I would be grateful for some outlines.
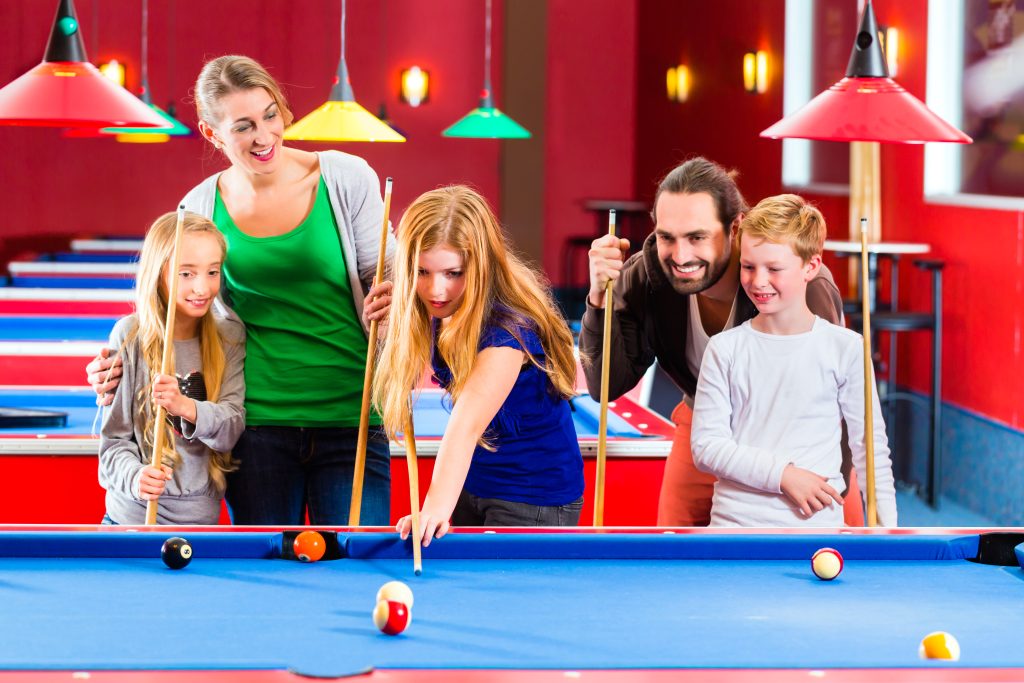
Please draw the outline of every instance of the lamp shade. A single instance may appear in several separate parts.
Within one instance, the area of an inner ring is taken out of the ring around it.
[[[339,101],[333,100],[327,102],[285,130],[285,139],[292,140],[327,141],[405,142],[405,138],[373,115],[355,101]]]
[[[494,106],[486,106],[482,103],[480,107],[474,109],[462,118],[443,131],[442,135],[446,137],[481,138],[510,139],[523,139],[532,137],[530,132]]]
[[[801,138],[834,141],[894,142],[899,143],[949,142],[970,143],[971,138],[933,112],[923,103],[890,78],[879,44],[877,24],[870,0],[868,0],[847,68],[846,77],[818,95],[799,110],[763,131],[760,137],[773,138]]]
[[[49,42],[43,62],[0,89],[0,125],[17,125],[96,128],[110,126],[165,127],[166,122],[131,93],[104,77],[97,68],[87,61],[77,20],[71,0],[60,0]]]

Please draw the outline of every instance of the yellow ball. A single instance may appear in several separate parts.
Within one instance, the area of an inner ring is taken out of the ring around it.
[[[404,604],[411,609],[413,606],[413,594],[409,586],[398,580],[385,583],[378,591],[376,598],[376,602],[387,601],[396,601]]]
[[[928,634],[922,640],[919,647],[919,656],[923,659],[940,659],[954,661],[958,661],[960,657],[960,646],[957,640],[951,634],[941,631],[937,631]]]

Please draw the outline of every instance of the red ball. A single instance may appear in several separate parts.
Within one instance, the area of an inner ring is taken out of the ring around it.
[[[385,634],[396,635],[404,631],[411,621],[411,611],[408,606],[401,602],[392,600],[382,600],[377,603],[373,613],[373,620],[376,627]]]
[[[827,581],[835,579],[841,572],[843,568],[843,559],[839,551],[828,547],[820,549],[814,553],[811,559],[811,565],[812,571],[819,579]]]
[[[320,533],[313,531],[303,531],[296,536],[293,543],[293,549],[296,556],[301,562],[315,562],[321,559],[325,553],[326,547],[325,541]]]

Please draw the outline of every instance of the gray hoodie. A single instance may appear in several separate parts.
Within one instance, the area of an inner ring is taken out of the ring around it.
[[[210,450],[231,451],[241,434],[245,424],[243,363],[245,352],[245,329],[238,321],[219,318],[217,322],[226,358],[225,370],[218,402],[196,401],[197,417],[195,425],[182,421],[183,435],[175,437],[180,462],[159,501],[157,524],[217,524],[223,496],[210,482],[207,467]],[[99,482],[106,490],[106,512],[118,524],[145,524],[146,501],[140,499],[140,479],[143,468],[151,462],[151,447],[145,447],[142,430],[146,414],[151,410],[150,400],[140,401],[139,392],[148,384],[150,377],[136,340],[121,348],[125,338],[138,324],[137,315],[130,315],[118,321],[111,333],[110,348],[120,351],[123,357],[123,376],[112,405],[104,410],[99,455]],[[202,370],[199,340],[174,341],[176,373],[182,376]]]

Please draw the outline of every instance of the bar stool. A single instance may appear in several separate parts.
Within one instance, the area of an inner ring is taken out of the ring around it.
[[[931,273],[932,307],[931,312],[898,311],[898,256],[892,259],[891,282],[891,300],[887,309],[874,311],[871,315],[872,332],[889,332],[889,362],[885,377],[887,392],[879,398],[886,408],[886,423],[895,441],[896,424],[893,418],[893,403],[902,399],[917,403],[926,402],[929,411],[928,476],[927,501],[931,507],[938,509],[942,481],[941,458],[941,444],[942,294],[942,273],[945,263],[937,259],[916,259],[913,264],[923,271]],[[896,333],[929,330],[932,334],[932,395],[930,400],[924,399],[908,391],[893,391],[897,377]],[[862,329],[862,314],[859,310],[849,310],[847,319],[851,327],[856,330]]]

